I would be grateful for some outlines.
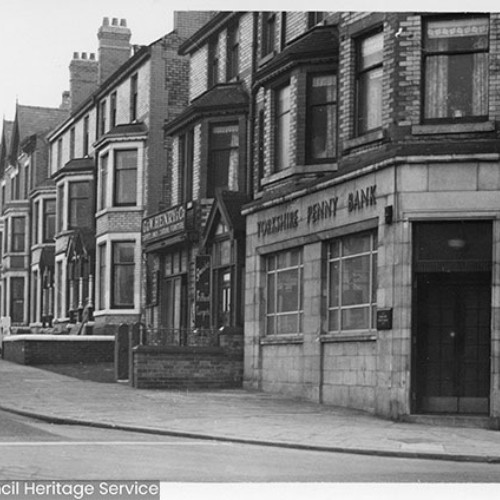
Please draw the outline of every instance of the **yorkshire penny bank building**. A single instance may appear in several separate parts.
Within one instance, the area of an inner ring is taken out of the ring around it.
[[[500,109],[499,20],[497,15],[426,16],[421,14],[340,13],[334,26],[323,25],[310,31],[280,54],[257,70],[255,98],[262,114],[255,128],[256,195],[242,210],[247,219],[245,303],[245,386],[282,393],[324,403],[362,409],[393,418],[440,414],[473,416],[491,426],[497,426],[500,413],[499,373],[500,335],[499,295],[500,271],[500,166],[498,124]],[[333,49],[321,55],[322,42]],[[317,58],[311,56],[310,47],[315,47]],[[320,101],[324,112],[314,109]],[[336,51],[337,57],[324,57]]]

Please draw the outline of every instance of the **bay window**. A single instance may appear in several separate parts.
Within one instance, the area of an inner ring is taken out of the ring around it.
[[[489,19],[484,15],[464,18],[428,20],[425,26],[424,40],[425,72],[424,118],[428,120],[459,119],[476,119],[488,116],[488,61],[489,39]]]
[[[336,122],[337,118],[336,101],[336,79],[335,75],[314,75],[309,79],[308,98],[308,148],[307,153],[309,161],[325,160],[334,158],[336,155]]]
[[[209,147],[210,151],[209,156],[209,171],[207,181],[207,197],[214,197],[217,189],[229,189],[234,191],[238,191],[239,155],[239,128],[238,124],[212,125],[210,132]]]
[[[129,241],[127,242],[116,242],[112,243],[112,274],[111,278],[112,304],[113,308],[134,308],[134,296],[135,248],[135,242]]]
[[[276,115],[275,126],[275,170],[280,171],[288,167],[290,143],[290,86],[289,84],[276,90],[276,104],[275,111]]]
[[[85,181],[81,181],[77,182],[71,182],[69,185],[69,212],[68,229],[77,229],[91,226],[91,219],[92,215],[90,211],[90,191],[89,182]]]
[[[114,206],[132,206],[136,205],[137,199],[137,164],[138,158],[137,149],[131,150],[119,150],[115,151],[114,164]]]

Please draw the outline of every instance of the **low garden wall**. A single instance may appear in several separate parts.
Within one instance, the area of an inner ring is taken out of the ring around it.
[[[179,346],[140,346],[133,348],[133,376],[132,385],[137,388],[193,389],[210,389],[237,388],[242,386],[243,372],[243,353],[221,347]]]
[[[11,335],[3,337],[2,348],[2,358],[8,361],[26,365],[59,364],[113,362],[114,358],[114,335],[100,336],[95,335],[90,336],[35,334],[29,335]]]

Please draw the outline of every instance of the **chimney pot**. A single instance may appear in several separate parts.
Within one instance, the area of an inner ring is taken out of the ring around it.
[[[87,54],[86,52],[82,52],[82,59],[85,60],[87,59]]]
[[[112,25],[114,26],[118,26],[118,18],[113,18],[112,21]]]
[[[104,17],[103,22],[103,26],[109,26],[109,19],[108,17]]]
[[[94,60],[93,61],[96,59],[96,54],[94,53],[90,53],[90,60]]]
[[[74,52],[73,55],[73,59],[79,59],[79,54],[78,52]]]
[[[127,23],[126,19],[121,19],[120,24],[120,26],[125,27],[127,26]]]

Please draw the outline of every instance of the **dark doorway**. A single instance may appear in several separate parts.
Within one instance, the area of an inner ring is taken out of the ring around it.
[[[415,411],[422,413],[448,413],[487,414],[489,410],[490,376],[491,258],[491,224],[487,222],[468,223],[422,223],[416,225],[415,241],[414,281],[415,285],[413,344],[413,391],[415,395]]]

